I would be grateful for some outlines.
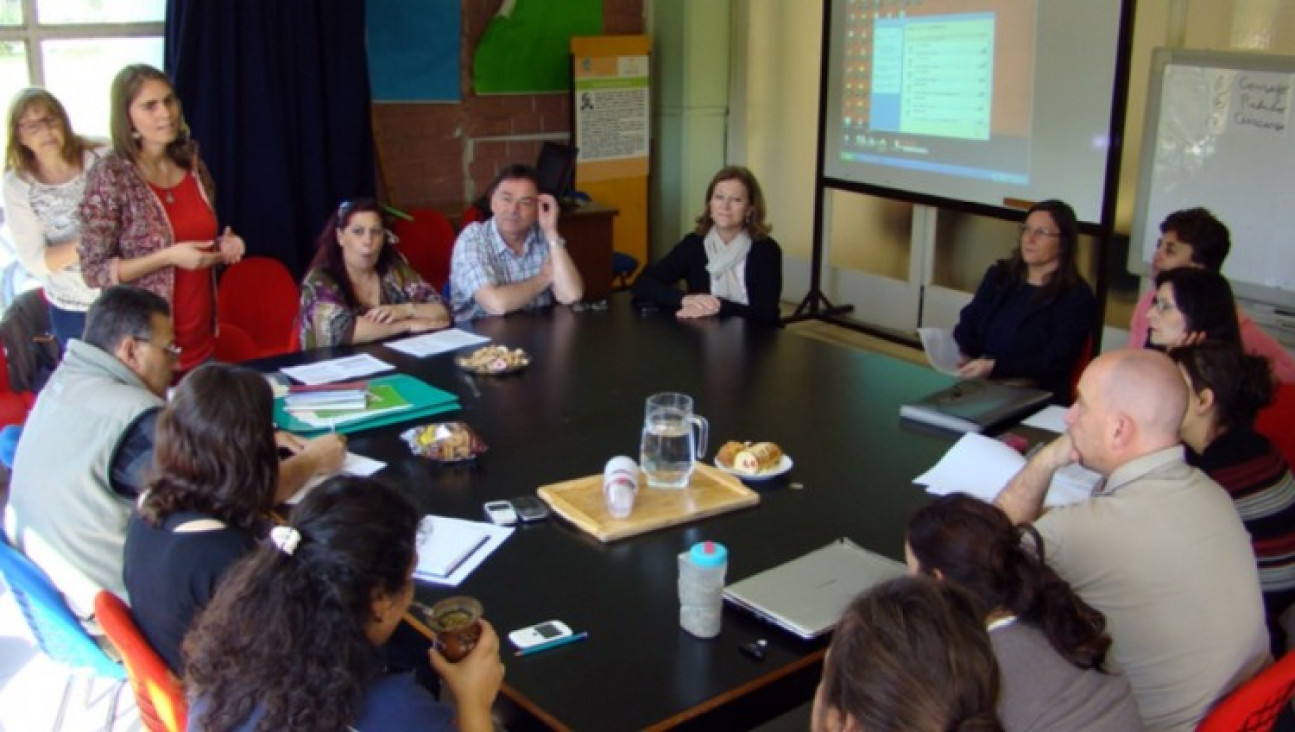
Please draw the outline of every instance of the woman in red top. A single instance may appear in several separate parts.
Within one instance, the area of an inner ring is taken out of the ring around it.
[[[244,252],[244,242],[227,227],[219,233],[211,177],[190,140],[179,102],[166,75],[149,65],[127,65],[114,79],[111,90],[111,124],[112,152],[91,169],[80,209],[82,237],[79,249],[85,281],[94,288],[126,282],[162,295],[171,304],[177,344],[181,349],[179,372],[188,371],[214,354],[215,296],[213,265],[238,262]]]

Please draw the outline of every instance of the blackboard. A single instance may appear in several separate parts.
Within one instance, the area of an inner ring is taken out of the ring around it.
[[[1284,308],[1295,308],[1295,136],[1290,113],[1292,91],[1295,87],[1295,57],[1254,53],[1158,49],[1154,53],[1134,222],[1129,253],[1129,271],[1145,274],[1159,235],[1159,223],[1170,212],[1199,205],[1209,209],[1232,230],[1232,249],[1223,270],[1239,297]]]

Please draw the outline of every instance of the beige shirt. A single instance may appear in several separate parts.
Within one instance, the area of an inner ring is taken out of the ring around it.
[[[1138,457],[1115,470],[1108,478],[1104,492],[1090,501],[1050,511],[1035,522],[1046,547],[1046,560],[1089,603],[1106,615],[1116,661],[1128,674],[1142,717],[1149,729],[1191,729],[1218,699],[1262,668],[1269,660],[1267,632],[1255,561],[1248,536],[1226,492],[1203,473],[1185,464],[1181,445]]]

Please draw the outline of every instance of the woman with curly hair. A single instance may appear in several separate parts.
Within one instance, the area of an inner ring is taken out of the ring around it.
[[[270,387],[262,375],[247,369],[221,364],[205,364],[187,376],[177,389],[174,398],[158,418],[153,467],[149,486],[128,526],[124,554],[124,577],[135,620],[146,638],[178,675],[181,668],[180,645],[193,617],[207,604],[226,570],[252,549],[268,527],[268,514],[274,505],[279,472]]]
[[[908,526],[906,554],[910,569],[956,586],[971,595],[987,628],[1003,678],[997,709],[1006,727],[1013,730],[1139,730],[1144,729],[1127,678],[1106,672],[1105,661],[1111,643],[1102,614],[1084,602],[1041,558],[1042,545],[1030,524],[1015,526],[998,507],[963,494],[943,496],[915,514]],[[1033,535],[1034,549],[1021,541],[1026,533]]]
[[[956,588],[923,576],[906,576],[883,583],[858,596],[844,612],[824,662],[823,676],[814,699],[810,728],[815,732],[1000,732],[1004,729],[994,709],[999,689],[999,673],[990,643],[971,598]]]
[[[186,682],[193,705],[190,711],[191,728],[214,730],[451,730],[451,713],[414,682],[412,674],[385,673],[381,646],[389,639],[413,598],[419,513],[397,491],[371,480],[341,475],[318,487],[294,509],[291,525],[274,529],[269,540],[233,569],[185,641]],[[485,732],[493,728],[490,709],[503,678],[496,633],[484,619],[477,647],[457,663],[449,663],[435,648],[429,652],[430,662],[454,697],[458,731]]]

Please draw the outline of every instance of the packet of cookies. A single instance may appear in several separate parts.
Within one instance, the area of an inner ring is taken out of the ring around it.
[[[413,454],[444,462],[452,462],[472,459],[486,451],[487,446],[472,428],[463,422],[443,422],[418,426],[402,432],[400,436],[409,446]]]

